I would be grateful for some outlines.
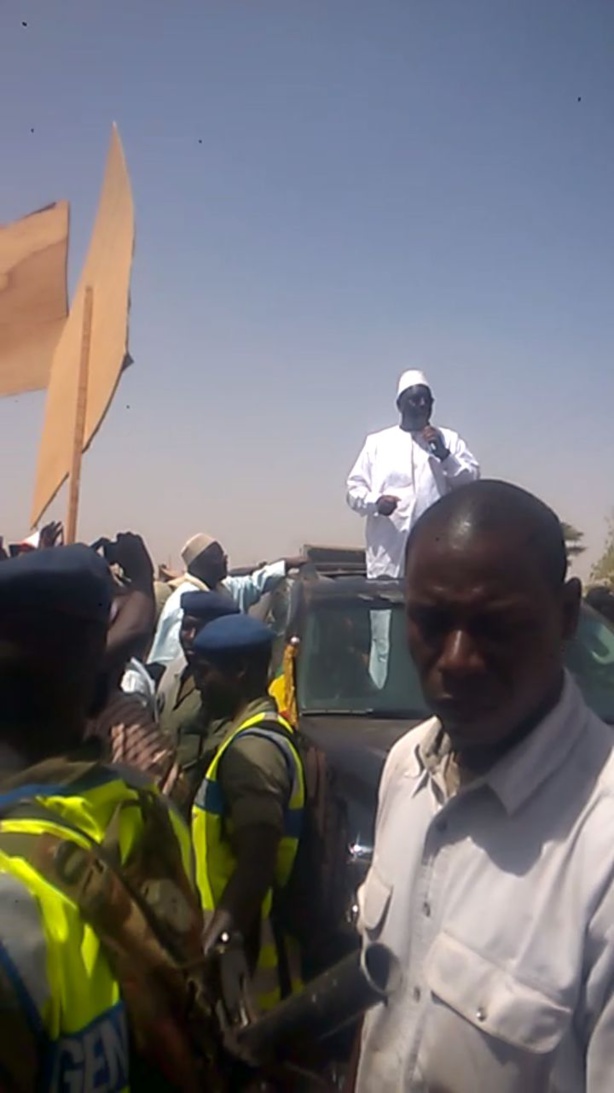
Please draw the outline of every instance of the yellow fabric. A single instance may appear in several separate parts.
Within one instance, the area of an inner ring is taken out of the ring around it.
[[[228,835],[232,833],[228,819],[224,814],[224,804],[218,777],[219,764],[227,748],[242,734],[257,732],[260,724],[276,715],[264,712],[246,720],[224,741],[210,764],[204,781],[196,798],[193,810],[193,837],[196,860],[196,875],[204,912],[214,912],[237,866]],[[304,773],[299,753],[293,743],[286,737],[275,736],[275,742],[285,750],[292,763],[293,773],[292,791],[286,814],[286,832],[280,841],[277,857],[275,883],[280,888],[288,882],[297,853],[300,827],[305,801]],[[270,924],[273,892],[269,889],[262,904],[260,948],[255,980],[259,1003],[262,1008],[270,1008],[280,1000],[277,952]],[[278,713],[275,720],[291,735],[295,732],[285,718]],[[259,731],[267,736],[266,727]]]
[[[49,1042],[50,1055],[55,1059],[52,1089],[94,1089],[97,1074],[107,1068],[107,1085],[102,1081],[101,1089],[117,1091],[128,1089],[128,1056],[125,1013],[118,984],[113,976],[97,935],[83,920],[76,905],[48,881],[24,858],[3,849],[0,853],[0,875],[8,874],[24,886],[38,909],[46,959],[46,999],[38,1015]],[[101,767],[98,782],[79,792],[78,783],[71,787],[74,795],[62,796],[57,787],[37,787],[35,800],[100,842],[119,803],[126,799],[138,800],[136,792],[107,768]],[[48,832],[87,847],[87,842],[58,823],[44,819],[8,818],[0,821],[0,831],[42,835]],[[122,860],[126,859],[142,832],[142,819],[139,807],[122,810],[119,835]],[[177,815],[172,814],[172,823],[181,847],[184,865],[189,876],[193,873],[192,854],[188,830]],[[26,786],[22,796],[33,799]],[[21,968],[16,966],[17,975],[21,979]]]
[[[298,707],[296,689],[296,660],[298,653],[299,645],[291,642],[285,645],[283,660],[283,676],[285,687],[285,712],[287,717],[294,726],[298,725]]]
[[[295,680],[295,663],[298,650],[298,646],[288,642],[284,649],[281,671],[269,686],[269,693],[276,703],[278,710],[295,728],[298,724],[298,711]]]
[[[278,711],[282,714],[286,713],[285,712],[286,699],[285,701],[286,691],[285,680],[282,674],[273,680],[269,687],[269,695],[275,701]]]

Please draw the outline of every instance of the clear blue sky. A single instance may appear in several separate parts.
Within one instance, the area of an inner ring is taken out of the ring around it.
[[[81,529],[84,537],[131,526],[144,532],[159,557],[175,554],[186,535],[204,529],[222,538],[236,562],[280,554],[306,540],[360,542],[363,526],[344,506],[344,479],[366,433],[395,421],[394,392],[398,372],[413,365],[427,370],[437,398],[436,421],[459,430],[482,461],[484,473],[516,480],[541,495],[586,532],[593,554],[602,539],[605,514],[614,506],[614,3],[610,0],[84,0],[3,0],[0,12],[0,220],[7,221],[60,197],[72,201],[71,286],[83,260],[96,206],[111,122],[119,123],[132,177],[138,218],[130,342],[136,365],[125,378],[84,469]],[[0,402],[0,455],[4,469],[0,530],[10,536],[26,530],[43,396]]]

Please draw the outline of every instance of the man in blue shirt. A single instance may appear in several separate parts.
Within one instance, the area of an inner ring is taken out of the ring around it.
[[[228,557],[220,543],[209,535],[201,533],[189,539],[182,551],[182,559],[186,567],[185,575],[163,607],[149,657],[149,663],[167,666],[180,654],[180,631],[182,614],[181,599],[183,594],[190,591],[213,591],[231,596],[241,611],[247,613],[266,594],[273,591],[285,578],[289,570],[302,567],[307,559],[301,557],[290,557],[260,568],[247,576],[235,577],[228,575]]]

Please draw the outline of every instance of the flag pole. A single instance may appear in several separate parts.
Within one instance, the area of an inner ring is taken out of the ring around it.
[[[76,408],[73,444],[69,481],[68,509],[65,540],[68,544],[76,542],[81,473],[87,406],[90,351],[91,343],[93,308],[93,288],[88,285],[85,289],[79,365],[77,388]]]

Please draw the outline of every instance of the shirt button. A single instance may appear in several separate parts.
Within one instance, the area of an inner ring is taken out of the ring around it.
[[[483,1022],[486,1019],[487,1015],[485,1008],[479,1007],[476,1012],[476,1018],[479,1022]]]
[[[414,986],[412,993],[412,994],[414,1001],[419,1002],[421,997],[421,990],[419,986]]]
[[[431,916],[431,906],[429,902],[428,901],[424,901],[422,908],[424,914],[427,918]]]

